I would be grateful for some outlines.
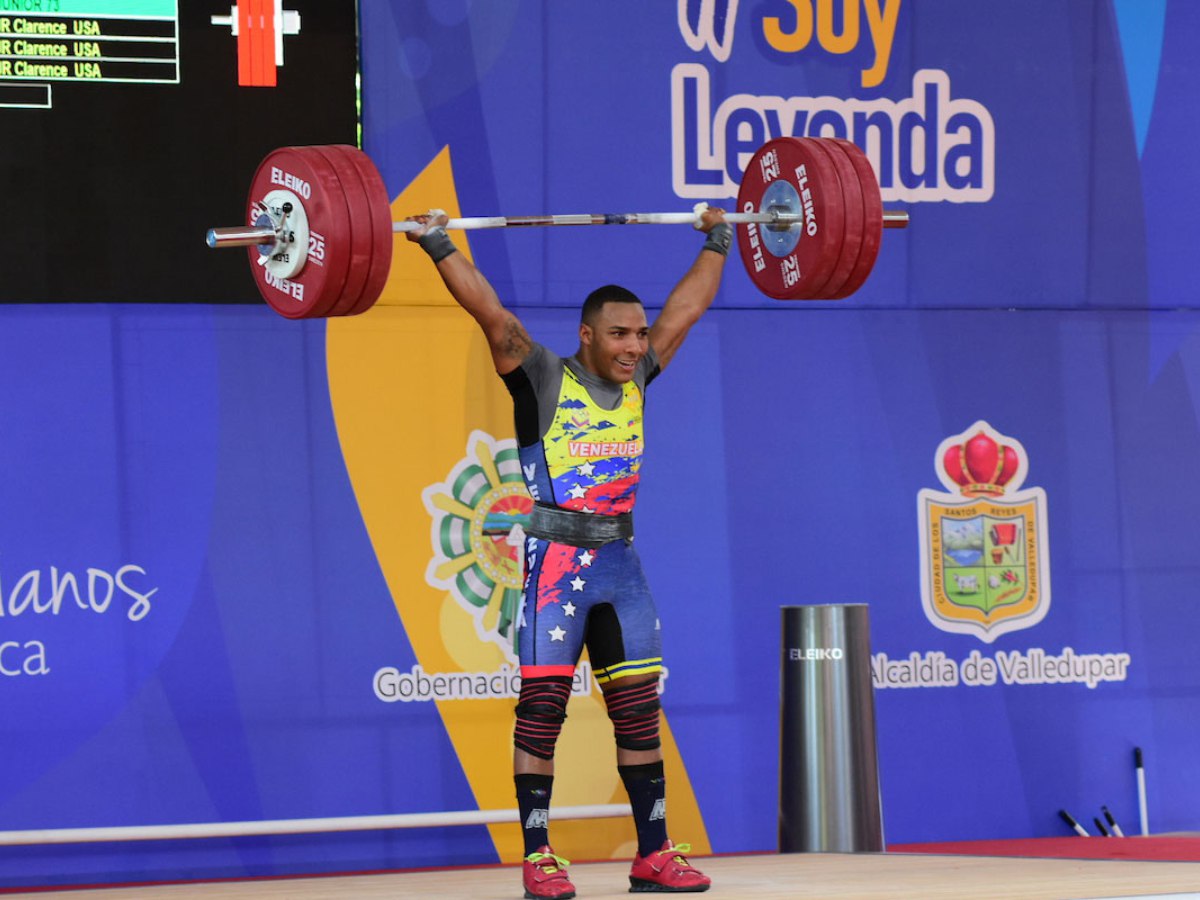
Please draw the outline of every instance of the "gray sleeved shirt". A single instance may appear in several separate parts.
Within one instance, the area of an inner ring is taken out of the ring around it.
[[[535,343],[532,351],[517,369],[502,377],[514,401],[514,415],[519,446],[529,446],[542,438],[553,421],[561,386],[564,366],[569,366],[585,387],[593,401],[603,409],[615,410],[622,403],[623,391],[622,385],[593,374],[582,365],[576,356],[565,358],[559,357],[543,345]],[[634,375],[634,381],[644,394],[645,388],[661,371],[656,353],[651,347],[640,361]]]

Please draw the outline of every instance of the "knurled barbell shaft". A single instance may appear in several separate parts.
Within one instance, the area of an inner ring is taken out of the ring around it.
[[[449,219],[444,227],[451,230],[471,230],[510,227],[529,227],[586,225],[671,224],[694,224],[698,217],[692,212],[671,213],[579,214],[509,217],[474,217]],[[205,239],[210,248],[247,247],[274,242],[276,230],[269,227],[238,226],[210,228]],[[803,215],[769,212],[749,213],[726,212],[725,221],[735,224],[762,224],[784,229],[803,223]],[[884,210],[881,224],[886,228],[906,228],[909,221],[908,212]],[[397,233],[415,230],[423,226],[419,223],[410,221],[392,222],[392,230]]]

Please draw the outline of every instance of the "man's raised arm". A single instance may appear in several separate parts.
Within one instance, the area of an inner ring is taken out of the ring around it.
[[[488,342],[497,374],[504,375],[515,370],[532,350],[533,342],[516,316],[504,307],[494,289],[483,275],[455,246],[443,227],[448,218],[442,210],[431,210],[429,214],[409,218],[423,227],[406,233],[407,239],[418,243],[433,260],[443,281],[454,298],[479,324]]]
[[[709,207],[701,213],[696,227],[707,234],[708,238],[695,262],[671,292],[650,330],[649,340],[657,355],[660,367],[664,369],[680,346],[690,329],[709,308],[719,287],[732,237],[732,227],[724,219],[724,209]]]

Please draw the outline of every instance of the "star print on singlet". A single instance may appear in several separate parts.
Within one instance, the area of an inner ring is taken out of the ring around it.
[[[634,506],[644,446],[642,424],[642,391],[634,382],[624,384],[622,404],[615,410],[604,410],[591,399],[586,387],[569,367],[565,367],[554,421],[541,441],[553,489],[555,504],[564,508],[606,515],[629,512]]]

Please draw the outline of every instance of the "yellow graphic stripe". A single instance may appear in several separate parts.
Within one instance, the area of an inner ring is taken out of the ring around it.
[[[494,459],[485,441],[477,441],[472,450],[483,471],[490,484],[495,486],[501,484],[501,478]]]
[[[625,677],[647,674],[655,674],[662,671],[662,661],[660,657],[640,660],[628,660],[613,666],[595,669],[594,674],[598,682],[607,683]]]
[[[474,510],[469,506],[458,501],[452,497],[446,494],[437,494],[432,498],[432,502],[435,506],[444,511],[469,521],[474,517]]]
[[[470,554],[463,554],[440,565],[436,570],[436,576],[439,580],[444,581],[448,580],[476,562],[475,557]]]
[[[489,598],[483,620],[485,631],[491,631],[495,629],[500,613],[503,599],[506,589],[505,585],[501,582],[497,582],[494,586]]]

